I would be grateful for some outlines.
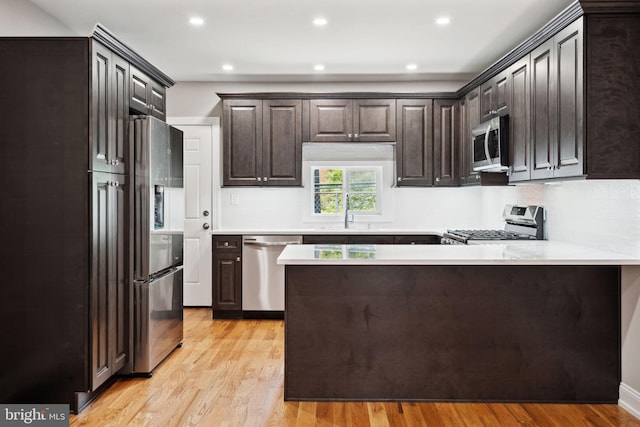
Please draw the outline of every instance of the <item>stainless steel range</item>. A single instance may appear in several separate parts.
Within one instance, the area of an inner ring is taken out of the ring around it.
[[[440,243],[453,245],[458,244],[466,244],[472,241],[478,241],[479,243],[493,241],[536,240],[544,240],[544,223],[545,215],[543,206],[528,206],[506,205],[502,215],[505,222],[505,230],[447,230]]]

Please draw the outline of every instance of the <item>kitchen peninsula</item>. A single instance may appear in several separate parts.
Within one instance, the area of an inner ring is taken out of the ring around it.
[[[583,402],[617,402],[620,379],[620,274],[622,265],[640,263],[631,257],[565,244],[545,241],[514,244],[445,246],[353,245],[309,245],[287,246],[278,261],[286,266],[285,351],[285,400],[404,400]]]

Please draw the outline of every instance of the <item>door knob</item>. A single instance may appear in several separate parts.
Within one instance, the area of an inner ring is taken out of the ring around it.
[[[203,216],[207,217],[208,215],[209,217],[209,212],[208,210],[204,210],[203,212]]]
[[[205,229],[206,230],[210,228],[210,225],[208,223],[204,223],[203,225],[203,229]]]

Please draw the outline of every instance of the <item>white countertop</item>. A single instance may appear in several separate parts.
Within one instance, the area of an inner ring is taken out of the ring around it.
[[[640,259],[622,254],[603,251],[583,246],[547,241],[532,241],[512,243],[496,244],[448,245],[288,245],[278,259],[278,264],[295,265],[494,265],[498,264],[511,265],[640,265]]]
[[[436,235],[441,236],[447,230],[438,230],[434,229],[428,230],[404,229],[398,228],[376,228],[378,227],[368,228],[364,224],[361,226],[352,226],[346,229],[342,227],[332,226],[321,227],[323,226],[304,228],[288,228],[276,229],[272,228],[266,229],[220,229],[210,230],[210,234],[215,235],[316,235],[320,234],[335,235]]]

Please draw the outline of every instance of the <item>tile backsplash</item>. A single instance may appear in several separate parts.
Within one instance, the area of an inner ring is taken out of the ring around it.
[[[547,211],[546,232],[547,239],[579,244],[612,251],[640,255],[640,180],[581,180],[498,187],[428,188],[392,188],[394,212],[393,222],[381,226],[406,229],[439,230],[450,228],[504,228],[501,216],[503,206],[508,203],[543,205]],[[302,201],[306,194],[304,188],[221,188],[220,193],[220,228],[253,228],[260,229],[309,227],[304,221]]]

